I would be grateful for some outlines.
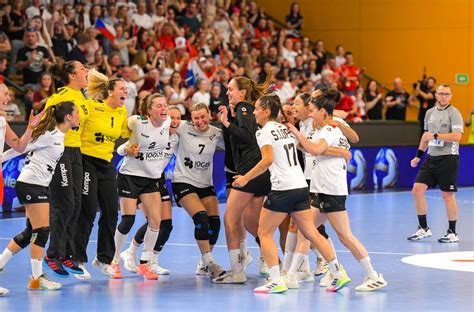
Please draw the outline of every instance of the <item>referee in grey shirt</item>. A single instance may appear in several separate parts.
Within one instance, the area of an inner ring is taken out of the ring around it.
[[[425,193],[429,187],[439,186],[446,206],[449,224],[448,233],[437,241],[443,243],[454,243],[460,241],[456,232],[456,224],[458,208],[455,196],[457,189],[456,183],[458,174],[459,164],[459,143],[462,137],[463,131],[463,121],[461,113],[453,106],[450,103],[452,97],[450,85],[442,84],[437,89],[436,96],[437,102],[435,106],[427,111],[425,118],[424,133],[421,138],[418,151],[416,157],[411,160],[411,166],[416,168],[426,150],[428,150],[428,154],[427,158],[423,163],[416,178],[412,191],[419,221],[419,225],[418,230],[407,240],[416,241],[433,235],[427,224],[427,205]]]

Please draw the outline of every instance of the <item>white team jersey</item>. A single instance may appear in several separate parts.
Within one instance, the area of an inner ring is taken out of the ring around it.
[[[24,162],[24,166],[17,180],[26,183],[48,187],[50,183],[55,170],[56,166],[64,151],[64,140],[65,134],[56,128],[51,131],[47,131],[34,142],[29,144],[26,149],[28,152]]]
[[[162,166],[160,164],[160,159],[162,156],[162,152],[168,147],[169,137],[169,130],[171,119],[168,117],[166,121],[159,127],[154,127],[149,119],[145,119],[141,116],[135,115],[128,118],[128,126],[132,133],[130,140],[130,144],[138,144],[139,152],[136,157],[130,156],[126,156],[124,161],[119,171],[120,173],[128,175],[157,179],[161,177],[163,170]]]
[[[157,165],[160,167],[161,172],[163,172],[167,166],[178,147],[179,141],[179,136],[176,134],[171,134],[169,137],[168,146],[161,152],[160,153],[159,160]]]
[[[5,117],[1,116],[0,117],[0,158],[2,157],[4,150],[5,141],[6,131],[6,121]]]
[[[256,132],[257,142],[260,148],[266,145],[271,145],[273,149],[273,162],[269,168],[271,176],[271,191],[281,191],[308,187],[302,170],[298,161],[297,152],[297,148],[298,142],[293,134],[283,125],[273,121],[268,121],[264,127]]]
[[[313,124],[313,118],[309,117],[304,121],[301,121],[299,125],[300,125],[299,131],[309,140],[311,141],[311,138],[314,133]],[[305,163],[304,175],[305,175],[306,180],[310,180],[311,178],[312,167],[313,155],[310,154],[305,151],[303,151]]]
[[[318,155],[320,156],[314,156],[313,163],[314,165],[311,180],[310,191],[314,193],[322,193],[328,195],[348,195],[347,180],[347,165],[345,159],[340,157],[333,157]],[[314,143],[320,140],[325,140],[329,147],[343,148],[347,149],[351,148],[346,138],[338,127],[329,126],[325,126],[318,131],[313,139]]]
[[[217,146],[224,148],[224,143],[222,130],[212,126],[204,133],[195,129],[193,125],[183,120],[177,130],[178,135],[180,136],[178,149],[176,155],[176,165],[173,177],[173,182],[184,183],[190,184],[198,188],[205,188],[213,185],[212,177],[213,165],[213,157]]]

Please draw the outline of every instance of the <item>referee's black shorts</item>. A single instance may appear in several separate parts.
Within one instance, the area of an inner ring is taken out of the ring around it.
[[[442,156],[428,156],[426,160],[423,163],[415,179],[415,183],[421,183],[425,184],[429,187],[432,188],[439,184],[440,191],[449,192],[457,192],[457,180],[459,168],[459,155],[444,155]]]

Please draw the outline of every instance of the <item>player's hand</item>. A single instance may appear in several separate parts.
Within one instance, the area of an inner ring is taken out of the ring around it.
[[[418,165],[420,161],[420,158],[416,157],[415,157],[411,160],[410,164],[412,168],[416,168]]]
[[[234,178],[234,182],[232,184],[233,187],[240,187],[240,188],[245,186],[249,181],[245,178],[245,176],[238,175],[233,177]]]
[[[38,114],[34,116],[33,115],[33,110],[31,110],[30,115],[28,126],[28,128],[33,129],[40,123],[42,119],[44,114],[45,114],[45,110],[44,110]]]
[[[126,152],[127,156],[132,157],[136,157],[138,155],[139,151],[139,149],[138,144],[134,143],[136,144],[132,144],[127,147]]]
[[[344,159],[348,162],[352,159],[352,152],[351,154],[350,150],[346,149],[348,150],[344,150],[344,156],[343,154]]]

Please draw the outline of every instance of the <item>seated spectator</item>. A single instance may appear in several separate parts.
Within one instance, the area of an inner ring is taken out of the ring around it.
[[[53,51],[52,49],[53,45],[49,32],[44,24],[42,17],[38,15],[34,17],[33,18],[30,23],[30,27],[34,27],[37,31],[38,37],[38,45],[43,46],[47,49],[52,60],[53,61],[55,60],[55,56]]]
[[[9,90],[11,101],[5,106],[3,110],[5,119],[8,121],[20,121],[24,118],[22,118],[22,114],[19,109],[17,104],[14,102],[15,96],[14,90],[10,87]]]
[[[198,3],[192,2],[190,3],[189,3],[186,9],[186,13],[178,19],[178,24],[185,29],[185,33],[187,33],[194,34],[198,32],[201,26],[201,24],[197,16],[198,11],[197,4]]]
[[[52,48],[54,55],[62,58],[66,59],[69,52],[70,52],[68,42],[71,39],[67,31],[66,26],[63,20],[60,16],[55,16],[53,22],[53,32],[51,40],[52,42]]]
[[[9,39],[5,33],[0,31],[0,53],[7,55],[9,54],[12,49],[11,44]]]
[[[286,27],[289,31],[289,35],[299,38],[301,35],[301,31],[303,27],[303,17],[300,13],[300,8],[298,3],[294,2],[293,2],[290,8],[290,14],[286,16]]]
[[[192,101],[192,105],[199,103],[203,103],[207,105],[209,108],[210,104],[210,100],[209,85],[207,80],[203,79],[198,79],[195,86],[196,90],[193,95],[191,101]]]
[[[336,54],[335,58],[336,62],[336,66],[339,67],[342,65],[344,65],[346,63],[346,59],[343,46],[341,45],[337,45],[336,48]]]
[[[343,89],[342,90],[346,93],[350,95],[354,95],[355,91],[359,84],[359,70],[357,66],[353,62],[353,57],[352,52],[346,52],[345,55],[346,60],[345,64],[341,65],[341,76]]]
[[[399,78],[395,78],[394,83],[394,89],[388,92],[385,97],[385,103],[387,108],[385,116],[385,120],[406,120],[406,110],[409,105],[412,105],[413,100],[409,93],[404,90],[403,87],[402,80]]]
[[[84,34],[80,34],[77,38],[77,45],[72,49],[68,55],[67,60],[68,61],[76,60],[77,61],[83,64],[88,64],[88,60],[87,60],[86,56],[88,49],[88,47],[91,42],[91,40],[89,36],[83,33]]]
[[[365,91],[365,97],[367,112],[367,119],[372,120],[382,120],[383,99],[383,95],[378,91],[378,86],[376,81],[372,80],[368,84]]]
[[[321,73],[321,81],[315,86],[315,90],[329,89],[333,83],[333,74],[334,74],[331,70],[327,69],[324,69]]]
[[[165,93],[168,100],[168,106],[176,106],[180,111],[182,116],[187,113],[188,100],[188,92],[184,85],[183,80],[179,72],[174,72],[171,76],[169,85],[165,87]]]
[[[138,112],[137,111],[135,104],[136,102],[136,98],[138,95],[136,84],[132,81],[133,77],[133,69],[129,66],[124,66],[121,70],[120,72],[128,90],[127,97],[125,100],[125,106],[127,110],[128,116],[134,115]]]
[[[137,42],[137,37],[133,37],[128,39],[125,38],[124,29],[124,25],[118,22],[115,26],[116,35],[115,40],[111,43],[112,47],[112,51],[119,53],[120,57],[121,65],[129,65],[129,47],[135,46]]]
[[[316,43],[315,49],[314,49],[313,53],[317,60],[317,65],[316,74],[321,73],[322,69],[326,65],[328,57],[328,53],[325,50],[323,41],[319,40]]]
[[[42,100],[47,100],[50,96],[56,92],[54,81],[52,76],[50,72],[45,72],[40,76],[39,81],[39,88],[34,92],[33,99],[33,109],[35,115],[43,111],[45,102]]]
[[[355,105],[357,106],[358,110],[358,114],[362,120],[367,119],[367,111],[366,104],[364,100],[364,90],[362,87],[358,87],[356,90],[355,95]]]
[[[146,1],[140,0],[137,5],[137,12],[132,15],[132,19],[135,24],[136,25],[141,28],[147,30],[153,29],[153,25],[151,17],[146,12],[147,10],[146,5]]]
[[[23,102],[25,109],[25,121],[29,121],[29,118],[32,113],[34,113],[33,108],[33,99],[35,90],[30,86],[26,86],[23,98]]]
[[[352,121],[356,122],[361,121],[361,120],[357,104],[356,105],[355,99],[354,97],[347,94],[341,92],[341,101],[336,105],[335,109],[343,111],[347,113],[346,121]],[[336,88],[336,83],[334,82],[332,86],[332,88]]]
[[[304,79],[310,80],[314,83],[312,84],[318,84],[321,80],[321,74],[317,74],[316,72],[317,66],[316,60],[314,59],[310,59],[308,63],[307,69],[305,70],[303,75]]]

